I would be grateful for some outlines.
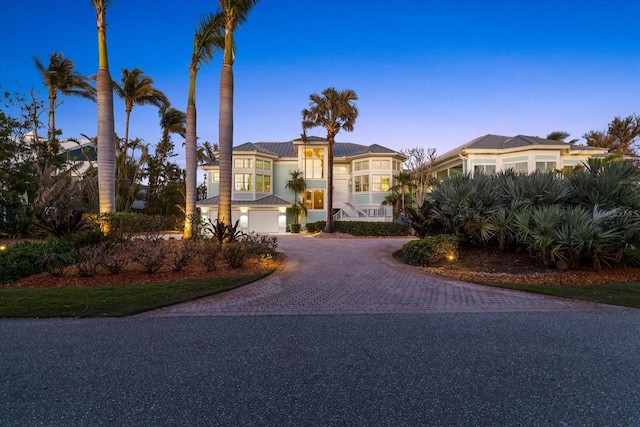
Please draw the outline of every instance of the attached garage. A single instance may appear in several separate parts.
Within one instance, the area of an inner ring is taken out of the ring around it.
[[[248,229],[260,233],[279,233],[279,219],[280,213],[276,210],[262,211],[264,210],[250,210],[248,213]]]

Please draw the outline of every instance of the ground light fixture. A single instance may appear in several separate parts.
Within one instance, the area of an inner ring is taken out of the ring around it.
[[[451,262],[456,260],[456,257],[454,253],[449,253],[447,256],[447,260]]]

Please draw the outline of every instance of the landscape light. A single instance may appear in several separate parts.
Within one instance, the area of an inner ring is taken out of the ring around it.
[[[453,261],[457,258],[456,257],[454,253],[449,253],[447,256],[447,260],[449,261]]]

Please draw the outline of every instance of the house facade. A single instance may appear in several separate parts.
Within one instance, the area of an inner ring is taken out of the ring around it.
[[[494,135],[484,135],[437,157],[434,163],[433,171],[438,179],[463,174],[468,174],[472,176],[479,173],[490,174],[511,169],[517,172],[526,173],[569,170],[581,165],[591,157],[607,157],[608,151],[602,148],[578,145],[561,141],[521,135],[513,137]]]
[[[336,142],[334,146],[333,187],[333,206],[327,206],[327,165],[328,140],[317,137],[309,137],[305,140],[297,139],[286,142],[250,142],[234,147],[232,154],[232,224],[239,220],[243,231],[253,231],[263,233],[281,233],[287,231],[288,225],[294,222],[293,212],[290,207],[294,201],[294,194],[286,185],[292,171],[302,171],[306,186],[305,193],[299,196],[307,209],[307,215],[301,218],[301,224],[325,220],[328,208],[337,220],[392,221],[391,208],[381,204],[391,192],[395,175],[401,171],[405,157],[400,153],[376,144],[366,146],[357,144]],[[213,220],[217,218],[219,198],[219,164],[214,162],[201,167],[206,171],[208,198],[197,203],[203,215]]]

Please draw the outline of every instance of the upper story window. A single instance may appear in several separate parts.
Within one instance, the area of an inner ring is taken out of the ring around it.
[[[536,171],[541,172],[552,172],[557,169],[556,168],[556,162],[552,161],[548,161],[550,162],[536,162]]]
[[[372,175],[372,191],[383,192],[389,191],[390,187],[390,179],[389,175]]]
[[[252,159],[248,158],[235,158],[234,161],[234,167],[238,169],[247,169],[252,168]]]
[[[373,160],[372,163],[372,169],[383,169],[387,170],[390,169],[390,161],[388,160]]]
[[[364,160],[362,161],[355,161],[353,164],[354,171],[367,170],[369,169],[369,160]]]
[[[234,174],[234,191],[253,191],[253,181],[252,174]]]
[[[324,148],[303,148],[304,164],[304,173],[306,179],[320,179],[324,178]]]
[[[369,190],[369,175],[363,175],[361,176],[355,176],[354,179],[355,189],[354,187],[355,192],[368,192]]]
[[[334,175],[344,175],[348,174],[348,167],[345,165],[340,165],[338,166],[334,166]]]
[[[402,162],[394,160],[393,163],[393,170],[402,171]]]
[[[270,192],[271,190],[271,176],[269,175],[265,175],[257,174],[256,177],[256,191],[261,192]]]
[[[256,169],[269,170],[271,170],[271,162],[268,160],[256,160]]]

